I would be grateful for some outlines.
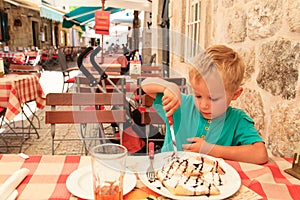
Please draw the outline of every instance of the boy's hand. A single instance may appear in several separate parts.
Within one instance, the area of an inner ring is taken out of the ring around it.
[[[164,91],[164,95],[162,98],[162,102],[164,110],[166,110],[166,115],[167,117],[172,116],[173,113],[177,110],[181,103],[181,93],[179,87],[175,84],[168,84],[168,88],[167,86]]]
[[[205,142],[205,141],[204,137],[196,137],[192,138],[188,138],[187,141],[193,143],[191,144],[183,144],[182,147],[184,151],[190,152],[194,152],[201,153],[202,151],[203,146]]]

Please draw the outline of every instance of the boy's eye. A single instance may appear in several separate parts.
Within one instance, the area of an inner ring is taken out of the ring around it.
[[[219,98],[211,98],[211,102],[212,100],[214,102],[219,100]]]
[[[195,95],[196,99],[197,97],[198,99],[202,97],[201,95]]]

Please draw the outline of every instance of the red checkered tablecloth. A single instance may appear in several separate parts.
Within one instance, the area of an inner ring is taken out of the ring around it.
[[[13,58],[15,54],[15,52],[0,52],[0,58]]]
[[[5,115],[7,120],[12,120],[15,116],[21,112],[21,107],[23,103],[35,100],[38,108],[43,109],[45,105],[46,101],[45,99],[45,95],[37,77],[34,75],[24,75],[8,74],[7,76],[0,78],[0,107],[7,108]]]
[[[8,154],[0,155],[0,184],[4,182],[7,178],[17,170],[21,168],[27,168],[30,170],[29,174],[18,187],[17,189],[19,193],[18,200],[29,200],[51,199],[53,200],[78,199],[70,194],[66,187],[65,183],[68,176],[75,170],[81,167],[90,165],[91,161],[90,157],[86,156],[67,156],[57,155],[53,156],[49,155],[39,156],[30,156],[30,158],[25,160],[17,155]],[[244,189],[253,192],[254,191],[263,197],[261,199],[286,199],[300,199],[300,180],[297,179],[283,172],[283,170],[291,167],[291,159],[277,158],[273,158],[274,162],[270,162],[264,165],[258,165],[228,161],[227,162],[236,169],[240,176],[243,184],[240,190],[235,196],[229,199],[258,199],[256,198],[250,198],[246,194]],[[156,197],[160,196],[144,186],[140,185],[124,197],[124,200],[141,199],[147,199],[147,197]]]

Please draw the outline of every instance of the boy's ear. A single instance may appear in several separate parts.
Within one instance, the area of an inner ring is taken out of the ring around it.
[[[240,88],[236,89],[233,95],[232,100],[236,100],[242,93],[243,92],[243,88],[242,87],[238,87]]]

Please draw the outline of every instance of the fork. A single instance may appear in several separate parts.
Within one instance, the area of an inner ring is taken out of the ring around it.
[[[150,165],[147,170],[146,174],[149,182],[154,182],[155,180],[155,173],[153,165],[154,153],[154,144],[155,143],[151,142],[149,144],[149,155]]]

